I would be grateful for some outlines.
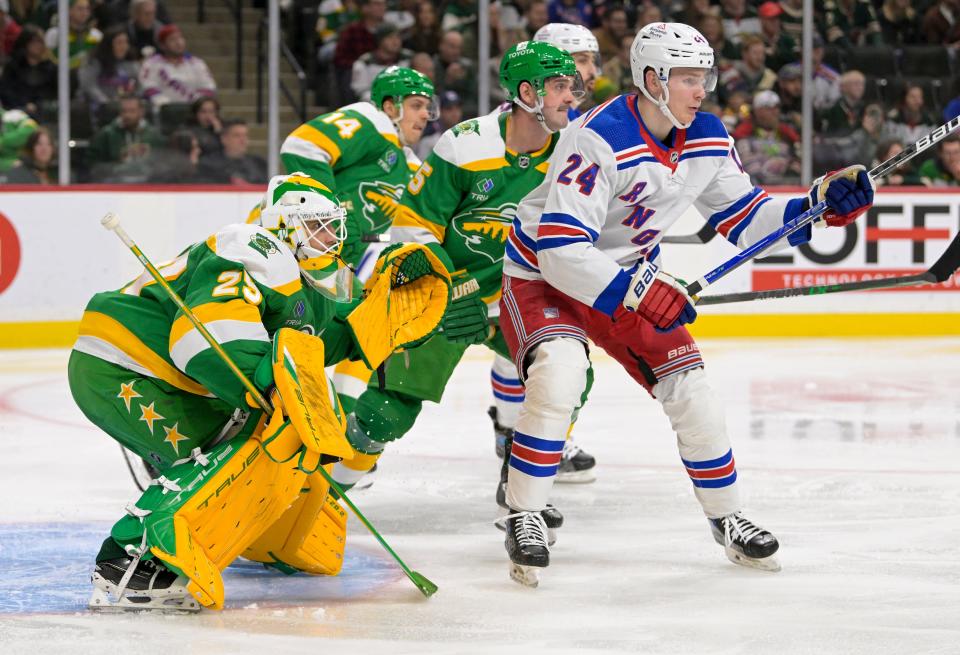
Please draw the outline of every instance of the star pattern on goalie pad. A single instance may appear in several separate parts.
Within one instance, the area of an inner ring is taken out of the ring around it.
[[[189,439],[189,437],[178,432],[178,422],[171,427],[161,426],[166,434],[164,441],[170,443],[174,450],[179,456],[179,442],[185,440]]]
[[[139,420],[146,422],[150,430],[151,434],[153,434],[154,426],[154,422],[166,418],[154,410],[154,402],[152,402],[148,405],[140,404],[141,412],[141,416]]]
[[[121,398],[125,403],[128,414],[131,409],[131,400],[135,398],[141,398],[142,396],[132,388],[136,381],[137,380],[132,380],[128,383],[121,383],[120,387],[120,391],[117,396],[117,398]]]

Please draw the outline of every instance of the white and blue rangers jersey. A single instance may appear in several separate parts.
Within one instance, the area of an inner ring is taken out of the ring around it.
[[[618,96],[587,112],[564,130],[550,160],[548,177],[520,202],[506,246],[504,273],[522,279],[542,279],[575,299],[612,316],[622,302],[632,276],[643,259],[657,260],[661,237],[692,204],[722,236],[743,249],[804,211],[805,198],[774,199],[753,185],[741,166],[732,140],[719,118],[700,111],[688,129],[671,131],[672,143],[668,146],[649,133],[639,114],[636,94]],[[810,228],[790,238],[791,245],[798,245],[810,239]]]

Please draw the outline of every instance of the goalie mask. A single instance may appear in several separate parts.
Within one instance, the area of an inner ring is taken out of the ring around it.
[[[694,68],[705,69],[706,74],[703,84],[705,92],[712,92],[716,87],[718,74],[714,64],[714,53],[706,38],[697,30],[684,23],[649,23],[638,32],[632,45],[630,55],[633,81],[646,98],[655,104],[677,129],[687,129],[691,123],[681,123],[668,108],[669,92],[667,85],[672,68]],[[645,71],[653,69],[661,83],[662,95],[654,98],[645,85]]]
[[[346,235],[346,213],[331,190],[302,172],[272,177],[260,207],[258,224],[270,231],[290,247],[299,264],[303,280],[323,295],[338,302],[349,302],[352,298],[353,278],[352,271],[339,257]]]

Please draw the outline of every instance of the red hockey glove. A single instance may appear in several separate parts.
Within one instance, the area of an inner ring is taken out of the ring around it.
[[[653,262],[644,262],[632,278],[623,302],[624,306],[637,313],[643,318],[653,324],[657,331],[668,332],[684,324],[691,323],[696,319],[697,314],[690,297],[681,281],[666,273],[661,271],[659,265]]]

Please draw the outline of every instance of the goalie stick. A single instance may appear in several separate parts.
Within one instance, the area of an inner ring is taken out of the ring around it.
[[[700,296],[696,303],[701,306],[788,297],[820,295],[850,291],[858,291],[876,289],[887,289],[943,283],[951,278],[960,266],[960,232],[958,232],[943,254],[928,270],[921,273],[884,278],[828,285],[817,285],[756,291]]]
[[[109,231],[113,231],[124,244],[137,258],[160,287],[202,336],[241,383],[246,390],[262,409],[269,414],[273,414],[273,409],[269,402],[232,360],[223,348],[152,263],[120,225],[119,217],[112,213],[107,213],[101,220],[102,226]],[[331,487],[346,503],[357,517],[398,564],[404,573],[425,596],[429,597],[439,589],[434,583],[418,572],[410,569],[401,559],[352,501],[348,498],[343,490],[322,466],[317,469]]]
[[[787,222],[780,228],[769,234],[720,265],[686,287],[687,294],[696,301],[699,294],[705,289],[738,268],[745,263],[760,256],[782,239],[799,231],[819,218],[828,208],[826,201],[821,201],[803,213]],[[878,179],[883,177],[941,140],[960,126],[959,115],[920,139],[896,155],[879,164],[869,172],[871,179]]]

